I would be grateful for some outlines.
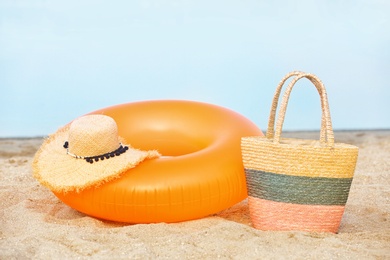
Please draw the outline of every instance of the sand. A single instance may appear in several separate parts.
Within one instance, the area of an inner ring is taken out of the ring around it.
[[[39,184],[32,176],[31,163],[34,154],[42,142],[42,138],[14,139],[0,139],[0,259],[174,259],[353,259],[390,259],[390,131],[351,131],[347,132],[336,132],[336,141],[357,145],[360,149],[357,167],[346,208],[338,234],[300,232],[273,232],[254,229],[251,224],[246,200],[222,212],[202,219],[171,224],[162,223],[154,224],[123,224],[99,220],[80,213],[62,203],[47,189]],[[304,137],[317,139],[317,133],[287,133],[295,137]]]

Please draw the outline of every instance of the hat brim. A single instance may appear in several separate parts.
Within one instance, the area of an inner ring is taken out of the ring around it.
[[[61,128],[55,133],[45,140],[36,154],[33,161],[33,175],[39,182],[50,189],[55,192],[65,193],[71,191],[79,192],[85,189],[98,186],[110,181],[118,178],[129,169],[133,168],[146,159],[158,158],[160,155],[156,150],[146,151],[135,149],[128,145],[129,149],[123,154],[105,160],[101,160],[92,164],[87,162],[83,159],[77,159],[67,154],[66,149],[62,146],[68,137],[69,125]]]

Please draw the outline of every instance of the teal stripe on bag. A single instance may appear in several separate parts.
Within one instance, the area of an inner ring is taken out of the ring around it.
[[[345,205],[347,201],[350,188],[352,182],[352,178],[330,178],[318,177],[296,176],[278,174],[249,169],[245,169],[247,181],[248,195],[250,196],[273,201],[298,204],[313,205]]]

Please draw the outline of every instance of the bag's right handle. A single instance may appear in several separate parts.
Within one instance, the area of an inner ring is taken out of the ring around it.
[[[276,90],[273,101],[271,109],[266,137],[270,139],[274,138],[274,142],[275,141],[279,142],[281,133],[281,129],[283,124],[287,105],[290,94],[293,87],[298,80],[304,77],[310,80],[315,86],[321,98],[321,105],[322,113],[321,124],[320,143],[326,143],[332,147],[334,143],[334,136],[330,116],[329,106],[327,98],[326,90],[323,84],[320,79],[315,76],[315,75],[299,71],[293,71],[285,76],[280,82]],[[281,90],[284,84],[289,78],[295,76],[296,76],[288,86],[284,94],[280,111],[278,116],[278,120],[276,128],[276,134],[274,129],[275,123],[275,119],[276,111]]]

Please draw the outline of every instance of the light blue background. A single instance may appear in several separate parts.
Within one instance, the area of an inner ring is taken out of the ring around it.
[[[285,74],[293,70],[301,70],[313,73],[321,78],[327,88],[334,129],[367,129],[390,128],[390,85],[390,0],[308,1],[248,1],[107,1],[1,0],[0,7],[0,137],[9,137],[47,135],[74,118],[97,109],[121,103],[155,99],[182,99],[206,102],[226,107],[243,114],[265,130],[272,98],[276,85]],[[303,81],[294,89],[289,105],[284,130],[316,130],[320,124],[320,102],[314,87]]]

